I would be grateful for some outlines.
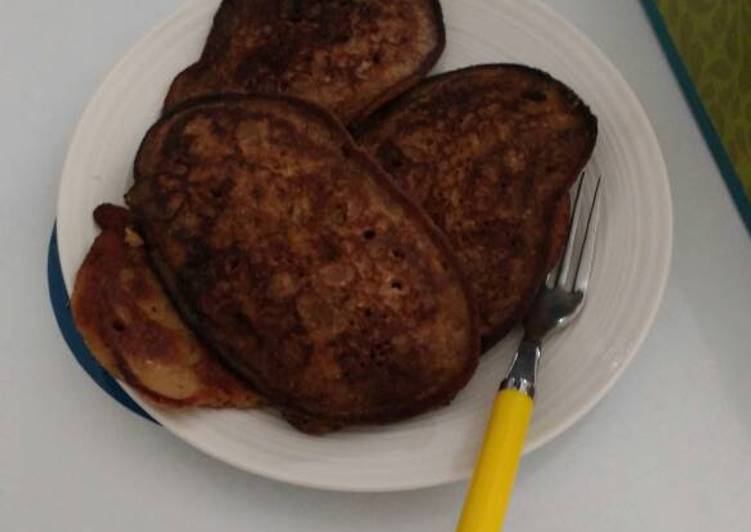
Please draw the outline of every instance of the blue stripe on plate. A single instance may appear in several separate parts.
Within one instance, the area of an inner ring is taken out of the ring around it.
[[[86,346],[81,336],[75,327],[70,307],[69,299],[63,278],[58,251],[56,231],[54,226],[51,236],[48,255],[48,282],[50,299],[59,328],[71,351],[79,363],[87,373],[99,386],[103,390],[119,403],[134,413],[150,421],[157,422],[137,404],[133,400],[123,389],[98,363]]]

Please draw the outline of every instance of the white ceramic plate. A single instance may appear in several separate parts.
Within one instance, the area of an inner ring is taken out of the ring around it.
[[[615,68],[580,32],[547,7],[535,1],[501,0],[452,0],[443,2],[448,34],[448,47],[436,70],[441,71],[484,62],[518,62],[545,69],[574,88],[599,117],[600,134],[594,160],[603,175],[603,203],[597,255],[589,299],[578,321],[546,346],[534,418],[529,433],[526,451],[536,449],[569,428],[602,398],[638,350],[654,318],[662,296],[671,256],[672,217],[667,175],[656,137],[638,100]],[[346,491],[389,491],[437,485],[469,477],[493,395],[515,346],[515,338],[508,338],[483,358],[475,378],[450,406],[406,422],[383,427],[353,429],[319,438],[300,434],[269,412],[206,411],[170,412],[135,399],[169,431],[207,453],[247,471],[296,484]],[[113,69],[85,111],[72,142],[61,181],[57,219],[60,258],[67,287],[71,288],[78,268],[97,233],[90,213],[103,201],[120,203],[131,180],[131,165],[142,136],[159,113],[164,94],[174,75],[199,55],[219,0],[198,0],[190,2],[142,39]]]

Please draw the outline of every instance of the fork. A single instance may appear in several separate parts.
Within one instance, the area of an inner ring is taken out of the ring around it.
[[[566,246],[559,264],[550,272],[523,321],[524,336],[496,396],[480,453],[458,525],[457,532],[498,532],[501,528],[515,478],[533,408],[536,381],[544,340],[552,333],[562,329],[572,322],[581,310],[587,291],[594,256],[599,215],[599,203],[601,176],[597,178],[591,198],[585,201],[585,182],[589,176],[585,170],[580,177],[576,189]]]

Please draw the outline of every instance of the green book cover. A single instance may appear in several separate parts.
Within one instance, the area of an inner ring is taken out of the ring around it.
[[[641,0],[725,179],[747,227],[751,230],[751,108],[751,0]]]

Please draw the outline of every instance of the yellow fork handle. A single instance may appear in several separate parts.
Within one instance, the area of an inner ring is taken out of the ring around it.
[[[498,394],[495,400],[482,449],[480,453],[456,532],[497,532],[501,529],[502,523],[509,501],[533,408],[533,401],[527,393],[514,389],[503,389]]]

